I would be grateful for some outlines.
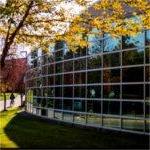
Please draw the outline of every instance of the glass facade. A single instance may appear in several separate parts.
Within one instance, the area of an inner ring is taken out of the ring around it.
[[[26,87],[27,111],[36,115],[67,122],[100,128],[107,128],[139,133],[149,134],[150,122],[150,43],[150,31],[145,31],[134,37],[123,37],[116,39],[106,35],[96,41],[97,40],[90,40],[92,46],[84,49],[79,49],[74,53],[66,48],[64,42],[58,42],[55,46],[54,50],[49,53],[45,53],[40,54],[39,51],[34,51],[28,56],[29,68],[26,74]]]

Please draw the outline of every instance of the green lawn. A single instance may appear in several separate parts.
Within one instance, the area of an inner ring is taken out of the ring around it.
[[[6,100],[9,100],[10,98],[11,93],[6,93]],[[3,93],[0,92],[0,100],[4,100],[4,96]],[[17,97],[18,95],[18,93],[14,93],[14,96]]]
[[[47,121],[39,119],[35,117],[31,117],[27,115],[23,112],[18,109],[14,109],[12,110],[8,110],[10,111],[0,113],[1,119],[0,124],[1,122],[0,135],[0,142],[2,148],[7,148],[11,147],[16,148],[68,148],[144,148],[148,148],[148,136],[147,136],[128,134],[116,132],[100,131],[81,128],[73,127],[67,125],[57,124],[54,122]]]

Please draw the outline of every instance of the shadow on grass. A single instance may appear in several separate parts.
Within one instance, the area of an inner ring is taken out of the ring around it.
[[[148,148],[149,141],[148,136],[141,135],[137,135],[124,133],[111,131],[101,130],[97,131],[96,129],[90,129],[75,127],[70,125],[62,124],[58,124],[57,122],[35,117],[24,112],[20,112],[22,113],[19,113],[13,118],[11,120],[7,125],[4,130],[10,140],[14,141],[20,148],[121,148],[119,149],[128,148],[140,148],[144,149]]]

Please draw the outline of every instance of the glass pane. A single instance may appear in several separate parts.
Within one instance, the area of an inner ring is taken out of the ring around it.
[[[149,119],[145,121],[147,122],[146,123],[145,128],[146,132],[148,132],[149,134],[150,130],[150,119]]]
[[[55,61],[61,61],[63,58],[63,50],[58,50],[60,51],[56,51],[55,54]]]
[[[63,120],[69,122],[73,122],[73,114],[72,113],[64,112],[63,115]]]
[[[52,64],[48,66],[48,74],[54,74],[54,64]]]
[[[121,120],[122,119],[110,117],[104,117],[103,120],[103,125],[107,127],[111,127],[120,128]]]
[[[122,81],[125,82],[143,82],[144,78],[143,76],[144,72],[144,68],[142,67],[133,67],[131,68],[126,68],[122,69]]]
[[[148,82],[150,81],[150,66],[146,66],[145,69],[145,81]]]
[[[145,114],[146,118],[150,118],[150,102],[146,102],[145,105]]]
[[[57,85],[61,85],[62,83],[62,75],[56,75],[55,78],[55,84]]]
[[[48,99],[47,102],[47,107],[49,108],[53,108],[54,104],[54,100],[52,99]]]
[[[101,117],[100,116],[92,115],[87,115],[87,124],[89,125],[96,126],[100,126],[101,124]]]
[[[44,116],[48,116],[48,113],[46,109],[41,109],[41,115]]]
[[[119,115],[120,113],[120,102],[112,101],[103,101],[103,113],[106,114]]]
[[[72,97],[73,95],[73,87],[64,87],[64,97]]]
[[[94,71],[90,72],[87,72],[87,83],[100,83],[101,81],[101,71]]]
[[[55,65],[55,72],[57,73],[61,73],[62,71],[62,63],[58,63],[56,64]]]
[[[48,116],[49,118],[53,118],[54,116],[54,111],[52,110],[48,110]]]
[[[131,130],[142,131],[144,130],[144,121],[142,120],[126,119],[123,119],[122,122],[122,128],[125,129]]]
[[[62,120],[62,112],[56,111],[54,113],[54,118],[57,119]]]
[[[47,99],[46,98],[42,98],[41,101],[41,107],[46,107],[47,105]]]
[[[85,98],[86,96],[86,90],[85,86],[78,86],[74,87],[74,97],[81,97]]]
[[[105,33],[104,40],[104,52],[109,52],[113,51],[118,50],[121,48],[121,38],[119,38],[111,37],[110,35],[106,34]]]
[[[65,51],[64,54],[64,59],[69,59],[73,58],[73,52],[71,51]]]
[[[47,75],[47,66],[42,66],[42,73],[43,75]]]
[[[87,60],[87,68],[90,69],[94,69],[102,67],[101,66],[101,56],[94,56],[92,57],[88,57]]]
[[[150,102],[150,84],[146,84],[145,87],[146,88],[145,91],[145,97],[146,95],[145,100],[149,100]]]
[[[83,111],[84,113],[85,109],[85,101],[83,100],[74,100],[74,109],[75,111],[79,111],[82,112]]]
[[[88,100],[87,103],[87,112],[92,113],[101,113],[101,101],[92,100]]]
[[[120,66],[120,54],[119,53],[115,53],[113,54],[108,54],[103,56],[103,66],[106,67],[111,67]]]
[[[73,84],[73,74],[64,74],[64,84],[67,84],[65,85],[69,84]]]
[[[78,60],[74,60],[74,69],[77,70],[85,70],[86,68],[86,59],[76,59]]]
[[[55,99],[55,106],[54,104],[55,108],[56,109],[62,109],[62,99]]]
[[[64,64],[64,72],[69,72],[73,71],[73,61],[65,61]]]
[[[48,88],[48,97],[54,97],[54,88]]]
[[[146,45],[150,45],[150,30],[147,30],[146,33]]]
[[[103,82],[109,83],[112,82],[120,82],[120,69],[111,69],[107,70],[104,70],[103,73]]]
[[[133,99],[131,100],[136,99],[143,99],[143,93],[144,93],[143,89],[143,85],[142,84],[140,85],[122,85],[122,95],[123,99]]]
[[[146,47],[148,48],[145,48],[145,56],[146,58],[145,57],[146,64],[149,64],[150,62],[150,47]]]
[[[120,98],[120,86],[118,85],[105,85],[107,86],[103,86],[103,98],[107,98],[112,99],[118,98],[116,99]]]
[[[62,87],[55,87],[55,97],[62,97]]]
[[[84,72],[80,73],[75,73],[74,76],[74,84],[84,84],[86,79],[86,73]]]
[[[124,51],[122,55],[123,63],[122,61],[123,65],[128,65],[143,64],[144,62],[144,51],[132,50],[133,51],[129,50],[131,51]]]
[[[49,76],[48,79],[48,86],[50,86],[54,85],[54,77],[53,76]]]
[[[74,114],[74,122],[82,124],[85,124],[86,118],[85,120],[85,115],[79,114]]]
[[[43,77],[42,80],[42,86],[46,86],[47,84],[47,77]]]
[[[87,94],[88,98],[100,98],[101,96],[101,86],[100,85],[98,86],[94,85],[96,86],[87,86]]]
[[[141,102],[122,102],[122,114],[126,116],[137,117],[143,117],[144,112],[143,107],[143,103]]]
[[[67,99],[69,100],[66,99],[64,100],[63,101],[63,109],[66,110],[72,110],[73,102],[73,100],[71,99]]]
[[[133,36],[128,36],[124,37],[123,35],[122,40],[122,48],[125,49],[136,47],[140,50],[143,49],[143,48],[145,44],[145,39],[144,32],[142,33],[137,34],[139,35]]]

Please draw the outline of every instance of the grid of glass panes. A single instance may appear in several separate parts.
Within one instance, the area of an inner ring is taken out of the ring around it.
[[[31,67],[28,71],[26,77],[26,91],[33,92],[33,99],[31,102],[31,95],[28,101],[30,101],[33,105],[31,112],[40,115],[69,122],[71,122],[93,126],[126,130],[133,132],[142,132],[148,133],[150,124],[150,116],[149,112],[150,104],[149,86],[150,82],[150,31],[147,31],[140,34],[136,37],[124,37],[116,39],[105,36],[96,43],[95,43],[90,47],[86,49],[80,49],[73,53],[64,49],[57,49],[50,54],[45,54],[39,57],[34,54],[33,62]]]

